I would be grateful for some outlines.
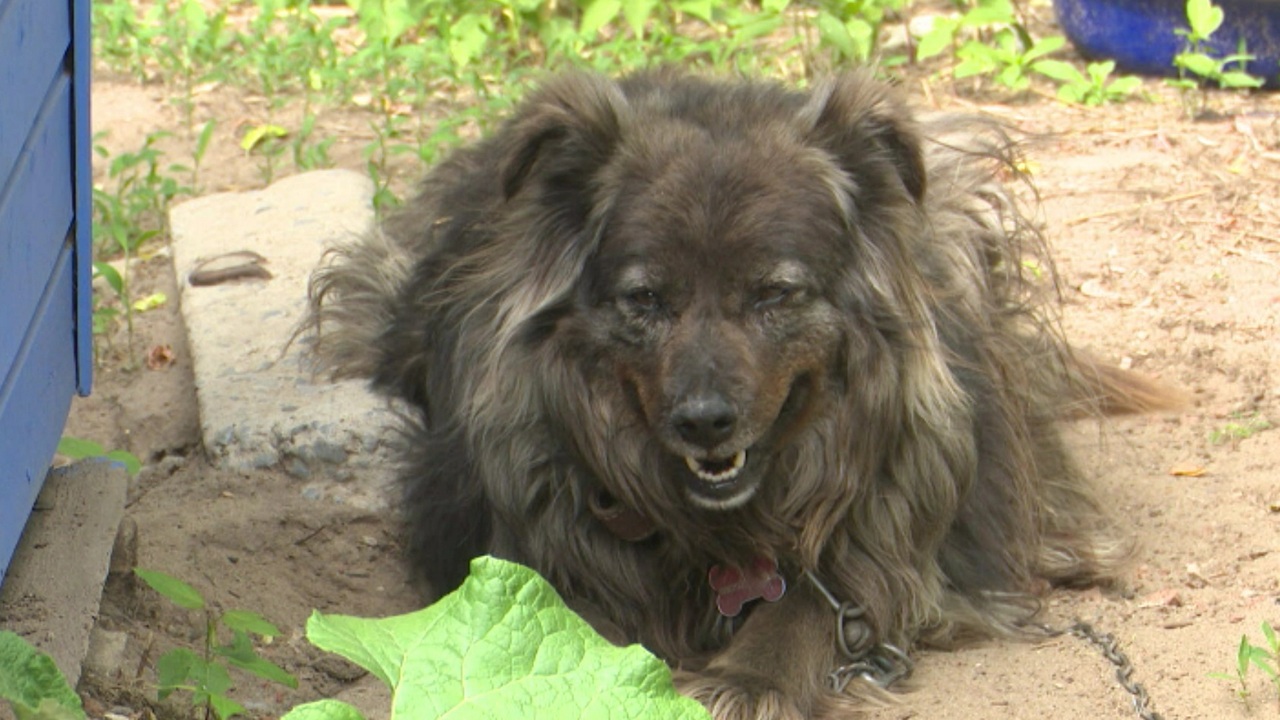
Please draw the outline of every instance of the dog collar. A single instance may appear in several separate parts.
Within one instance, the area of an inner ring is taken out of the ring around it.
[[[588,506],[592,513],[608,530],[621,539],[628,542],[641,542],[656,534],[657,528],[649,518],[637,511],[620,503],[603,488],[589,495]]]

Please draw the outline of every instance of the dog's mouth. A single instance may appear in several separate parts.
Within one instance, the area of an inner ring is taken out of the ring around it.
[[[721,460],[709,459],[701,460],[689,456],[685,457],[686,464],[699,480],[714,486],[732,482],[740,473],[746,462],[746,450],[735,453],[731,458]]]
[[[756,483],[745,482],[743,472],[747,464],[747,450],[740,450],[727,458],[697,458],[687,455],[683,458],[691,474],[686,480],[691,499],[697,504],[710,509],[724,510],[739,506],[747,501],[755,494]]]

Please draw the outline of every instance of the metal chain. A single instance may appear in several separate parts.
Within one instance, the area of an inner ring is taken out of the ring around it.
[[[1090,624],[1078,619],[1066,629],[1058,629],[1043,625],[1038,626],[1050,636],[1057,636],[1071,634],[1084,640],[1098,649],[1102,656],[1116,667],[1115,676],[1117,683],[1131,696],[1134,712],[1143,720],[1164,720],[1161,715],[1149,707],[1150,701],[1149,693],[1143,685],[1133,680],[1134,668],[1126,654],[1119,649],[1119,643],[1113,634],[1099,632]]]
[[[820,592],[835,612],[837,649],[850,662],[835,668],[828,676],[828,686],[836,692],[843,692],[855,676],[885,690],[899,680],[909,677],[914,669],[914,663],[905,650],[888,643],[873,644],[872,629],[862,620],[865,610],[855,602],[838,600],[812,572],[805,571],[805,576]],[[1131,696],[1134,712],[1143,720],[1163,720],[1163,716],[1149,707],[1150,697],[1146,687],[1132,679],[1135,670],[1128,656],[1119,649],[1119,642],[1112,633],[1100,633],[1090,624],[1078,619],[1066,629],[1057,629],[1044,624],[1035,625],[1051,637],[1071,634],[1084,640],[1097,648],[1104,658],[1115,666],[1115,680]]]
[[[875,643],[873,633],[869,625],[862,619],[866,610],[853,601],[839,601],[812,572],[806,571],[805,576],[820,592],[835,612],[835,634],[837,650],[849,662],[832,670],[827,677],[829,688],[838,693],[842,693],[854,678],[859,678],[885,690],[896,682],[909,676],[914,671],[914,663],[903,649],[888,643]]]

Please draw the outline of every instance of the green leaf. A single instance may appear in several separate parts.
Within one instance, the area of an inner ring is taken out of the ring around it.
[[[355,707],[341,701],[325,699],[308,703],[293,708],[280,720],[366,720]]]
[[[227,645],[215,647],[214,652],[225,659],[233,666],[267,680],[293,688],[298,687],[296,678],[279,666],[259,656],[256,652],[246,631],[238,629],[233,633],[233,642]]]
[[[917,60],[924,60],[939,54],[947,49],[953,44],[956,31],[959,25],[958,21],[948,18],[939,17],[934,19],[932,28],[919,39],[916,49]]]
[[[1072,63],[1056,60],[1042,60],[1032,64],[1031,69],[1040,74],[1063,83],[1088,83],[1088,79]]]
[[[233,609],[225,612],[219,621],[229,629],[242,631],[266,637],[277,637],[281,635],[280,630],[258,613],[250,611]]]
[[[1218,64],[1212,57],[1199,53],[1180,53],[1173,58],[1175,66],[1183,68],[1196,75],[1207,78],[1212,78],[1218,75],[1220,71]]]
[[[592,0],[584,9],[581,20],[579,30],[582,35],[589,38],[595,36],[599,30],[611,22],[622,9],[622,0]]]
[[[852,60],[857,60],[861,58],[856,40],[850,32],[848,27],[832,14],[824,11],[819,13],[817,19],[820,41],[824,44],[834,47],[843,57]]]
[[[1029,61],[1049,54],[1063,47],[1066,41],[1065,37],[1059,36],[1044,38],[1036,42],[1023,56],[1024,61]]]
[[[193,155],[197,164],[203,159],[214,133],[217,123],[216,119],[211,119],[204,124],[201,131],[198,136],[196,146]]]
[[[137,312],[145,312],[163,306],[167,301],[167,295],[161,292],[157,292],[137,300],[132,303],[132,309]]]
[[[489,33],[492,29],[492,19],[483,14],[468,14],[463,16],[449,28],[448,37],[449,52],[454,64],[461,68],[470,64],[482,55],[488,42]]]
[[[1280,640],[1277,639],[1277,634],[1275,630],[1269,622],[1264,621],[1261,625],[1262,632],[1272,652],[1276,654],[1280,654]]]
[[[104,279],[116,294],[119,297],[123,298],[125,293],[124,280],[120,273],[110,264],[100,261],[94,261],[92,264],[95,272]]]
[[[138,568],[134,568],[134,573],[155,591],[181,607],[194,610],[199,610],[205,608],[205,601],[201,594],[190,585],[176,578],[161,572]]]
[[[1242,680],[1246,675],[1250,664],[1252,647],[1248,640],[1247,635],[1242,635],[1237,655],[1237,672]]]
[[[250,153],[266,140],[282,138],[288,135],[287,129],[273,124],[259,124],[248,129],[242,137],[239,145],[245,152]]]
[[[679,11],[692,16],[708,24],[712,24],[714,20],[714,14],[715,4],[710,0],[684,0],[675,4],[675,8]]]
[[[36,649],[20,636],[10,631],[0,631],[0,699],[8,701],[18,720],[83,720],[85,716],[80,699],[65,680],[50,656]]]
[[[548,583],[527,567],[484,556],[473,561],[471,575],[460,588],[423,611],[377,620],[313,613],[307,624],[307,637],[320,648],[342,655],[382,679],[392,690],[392,716],[428,720],[447,716],[453,720],[528,717],[530,708],[537,708],[538,717],[707,719],[707,712],[697,702],[676,693],[667,667],[640,646],[616,647],[596,634],[586,622],[569,610]]]
[[[1211,0],[1188,0],[1186,7],[1187,17],[1193,33],[1200,39],[1205,39],[1211,36],[1221,25],[1224,19],[1224,14],[1221,8],[1212,4]]]
[[[622,4],[622,12],[627,22],[636,37],[643,37],[646,24],[654,8],[657,4],[657,0],[625,0]]]
[[[167,652],[158,659],[155,666],[156,670],[159,699],[163,700],[175,690],[187,686],[195,666],[200,661],[197,655],[187,648],[176,648]]]
[[[1129,95],[1137,91],[1142,86],[1142,79],[1135,76],[1125,76],[1114,79],[1107,87],[1108,94],[1116,96],[1124,96]]]
[[[1087,99],[1087,88],[1080,85],[1069,85],[1062,85],[1058,88],[1057,97],[1065,102],[1075,104],[1088,104]]]
[[[966,13],[961,20],[962,25],[969,27],[978,27],[1003,24],[1010,24],[1015,21],[1016,17],[1012,3],[1008,0],[990,0],[981,3],[975,8]]]
[[[241,704],[220,693],[213,693],[208,696],[209,703],[219,720],[227,720],[233,716],[246,714],[246,710]]]
[[[123,465],[127,473],[132,477],[137,476],[141,469],[142,465],[140,460],[133,454],[127,451],[121,450],[113,450],[102,455],[109,461]]]
[[[99,457],[105,455],[105,449],[98,443],[88,440],[72,437],[62,437],[57,445],[56,452],[74,460],[92,457]]]
[[[1220,86],[1226,88],[1255,88],[1260,87],[1265,83],[1263,79],[1241,71],[1227,71],[1222,73],[1217,79]]]

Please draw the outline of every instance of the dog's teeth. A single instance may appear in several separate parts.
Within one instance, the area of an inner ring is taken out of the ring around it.
[[[715,471],[708,469],[704,462],[689,456],[685,457],[686,463],[690,470],[700,479],[707,482],[718,483],[726,482],[735,478],[745,465],[746,451],[739,451],[733,457],[729,466],[721,470]]]

